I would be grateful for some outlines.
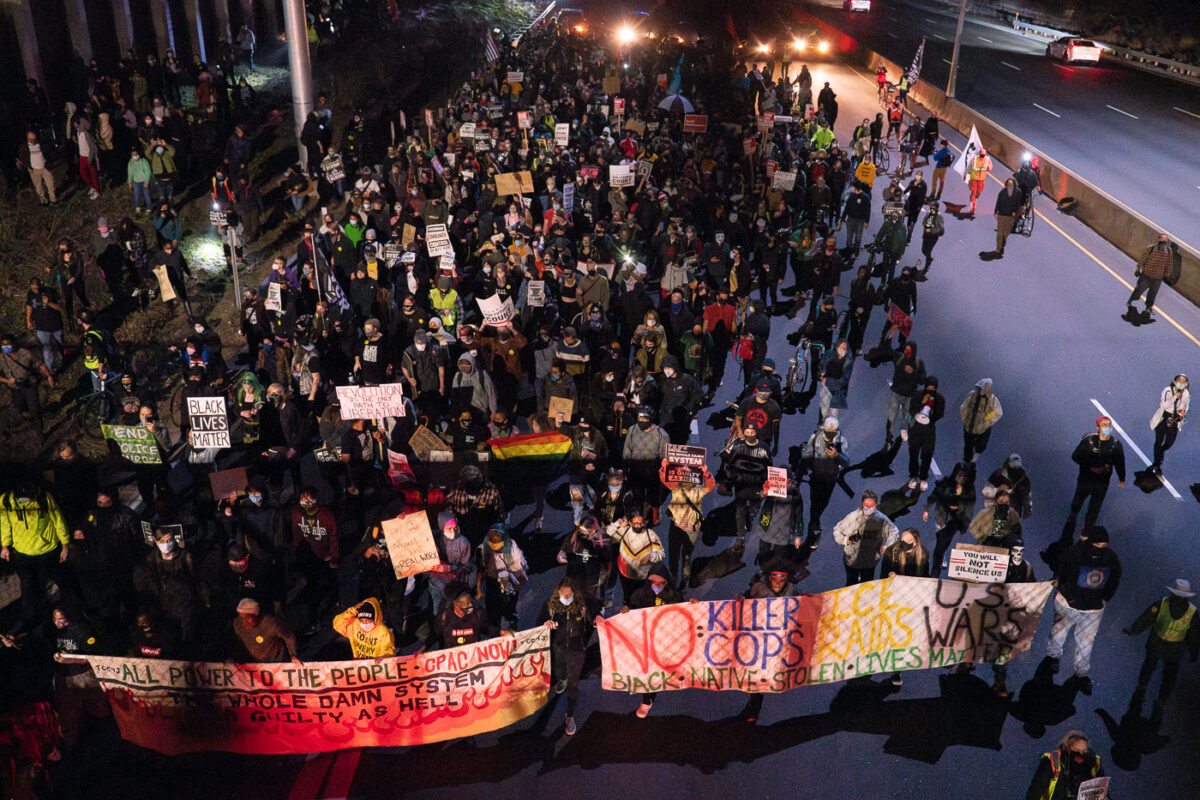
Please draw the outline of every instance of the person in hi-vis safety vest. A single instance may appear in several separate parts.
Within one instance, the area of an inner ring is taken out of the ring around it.
[[[1147,608],[1137,619],[1121,632],[1132,637],[1150,628],[1150,634],[1146,643],[1146,654],[1138,676],[1136,688],[1130,706],[1139,712],[1149,683],[1160,661],[1163,665],[1162,680],[1152,711],[1151,720],[1161,721],[1164,704],[1175,686],[1185,651],[1189,653],[1193,664],[1200,656],[1200,623],[1196,622],[1197,608],[1187,599],[1196,596],[1186,579],[1177,579],[1167,588],[1170,594]]]
[[[354,659],[359,659],[392,657],[396,654],[394,638],[391,631],[381,620],[382,615],[379,601],[372,597],[359,604],[352,605],[333,619],[332,626],[335,632],[347,638],[350,642]]]
[[[977,154],[970,158],[966,166],[970,193],[970,213],[974,214],[976,210],[976,204],[983,191],[987,177],[993,168],[993,163],[985,150],[981,147]]]
[[[1025,800],[1071,800],[1077,796],[1080,783],[1103,775],[1099,756],[1090,750],[1088,736],[1081,731],[1073,730],[1065,734],[1055,750],[1043,754],[1034,777],[1025,796]],[[1101,800],[1108,800],[1107,795]]]

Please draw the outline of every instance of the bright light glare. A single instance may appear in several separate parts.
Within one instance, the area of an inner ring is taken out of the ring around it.
[[[578,24],[574,26],[574,31],[577,33],[581,33],[584,31],[584,27],[582,24]]]
[[[793,48],[797,50],[804,50],[806,46],[805,40],[801,39],[795,39],[792,44]]]
[[[196,248],[196,252],[201,261],[206,262],[216,261],[225,257],[222,243],[215,239],[206,238],[199,243]]]
[[[1021,160],[1023,162],[1030,162],[1033,156],[1031,152],[1027,151],[1022,153]]]
[[[655,37],[655,33],[653,32],[648,32],[646,36],[650,39],[654,39]]]
[[[822,53],[827,53],[829,50],[829,43],[825,41],[821,41],[818,45],[818,51]]]
[[[765,53],[769,52],[770,47],[766,44],[759,44],[756,50],[760,53]]]
[[[624,26],[618,30],[617,36],[618,42],[622,44],[631,44],[637,37],[636,33],[630,26]]]

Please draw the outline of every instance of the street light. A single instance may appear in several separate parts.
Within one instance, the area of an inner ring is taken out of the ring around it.
[[[958,16],[950,68],[950,75],[948,81],[946,93],[948,98],[955,98],[958,65],[960,50],[960,42],[964,27],[967,0],[961,0]]]
[[[624,26],[618,30],[617,37],[618,43],[624,45],[633,43],[636,40],[637,36],[636,32],[629,26]]]

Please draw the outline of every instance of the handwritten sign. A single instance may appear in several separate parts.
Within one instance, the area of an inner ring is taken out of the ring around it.
[[[170,281],[168,272],[165,264],[154,267],[153,272],[158,282],[159,286],[160,297],[163,302],[168,302],[176,299],[176,294]]]
[[[530,280],[527,285],[526,305],[530,307],[544,307],[546,300],[545,280]]]
[[[396,577],[401,579],[430,570],[439,565],[440,558],[434,542],[426,510],[421,509],[380,522]]]
[[[966,544],[956,544],[949,554],[947,577],[953,579],[992,583],[1004,582],[1009,562],[1009,549]]]
[[[122,455],[131,462],[137,464],[162,464],[155,438],[152,432],[142,425],[132,426],[102,425],[102,430],[105,438],[116,442]]]
[[[341,408],[341,415],[344,420],[365,419],[381,419],[387,417],[405,417],[405,407],[402,383],[392,383],[373,386],[337,386],[336,389]]]
[[[787,469],[780,467],[768,467],[765,490],[765,495],[769,497],[778,498],[786,498],[788,484]]]
[[[454,250],[448,233],[447,226],[443,223],[431,224],[426,227],[426,247],[430,257],[437,257],[448,254],[453,254]]]
[[[556,123],[554,140],[556,146],[564,147],[568,146],[569,141],[570,127],[569,123]]]
[[[705,473],[707,452],[706,448],[702,447],[684,445],[668,444],[666,453],[667,467],[665,474],[668,482],[674,483],[678,482],[698,484],[702,485],[705,481]]]
[[[772,189],[776,189],[784,191],[789,191],[793,189],[797,178],[797,173],[793,171],[792,172],[777,170],[772,177]]]
[[[421,461],[429,461],[431,453],[439,451],[450,451],[451,447],[440,437],[429,428],[424,425],[419,425],[407,442],[415,454]]]
[[[189,442],[193,448],[215,448],[222,449],[231,447],[229,426],[226,408],[226,398],[222,396],[210,397],[187,397],[187,408],[189,419]]]
[[[570,422],[573,412],[574,406],[574,402],[573,398],[553,396],[549,398],[548,409],[548,415],[552,420],[556,420],[560,423],[565,423]]]
[[[516,194],[526,194],[534,192],[534,187],[531,173],[526,170],[513,173],[500,173],[495,176],[498,197]]]

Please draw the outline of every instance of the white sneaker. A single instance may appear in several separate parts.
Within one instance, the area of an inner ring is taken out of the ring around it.
[[[643,719],[647,717],[652,707],[653,703],[642,703],[638,708],[636,712],[636,716],[641,719]]]
[[[918,484],[918,478],[913,478],[908,481],[907,488],[910,490],[916,489]]]
[[[921,492],[925,492],[928,488],[928,480],[921,480],[919,486]]]

